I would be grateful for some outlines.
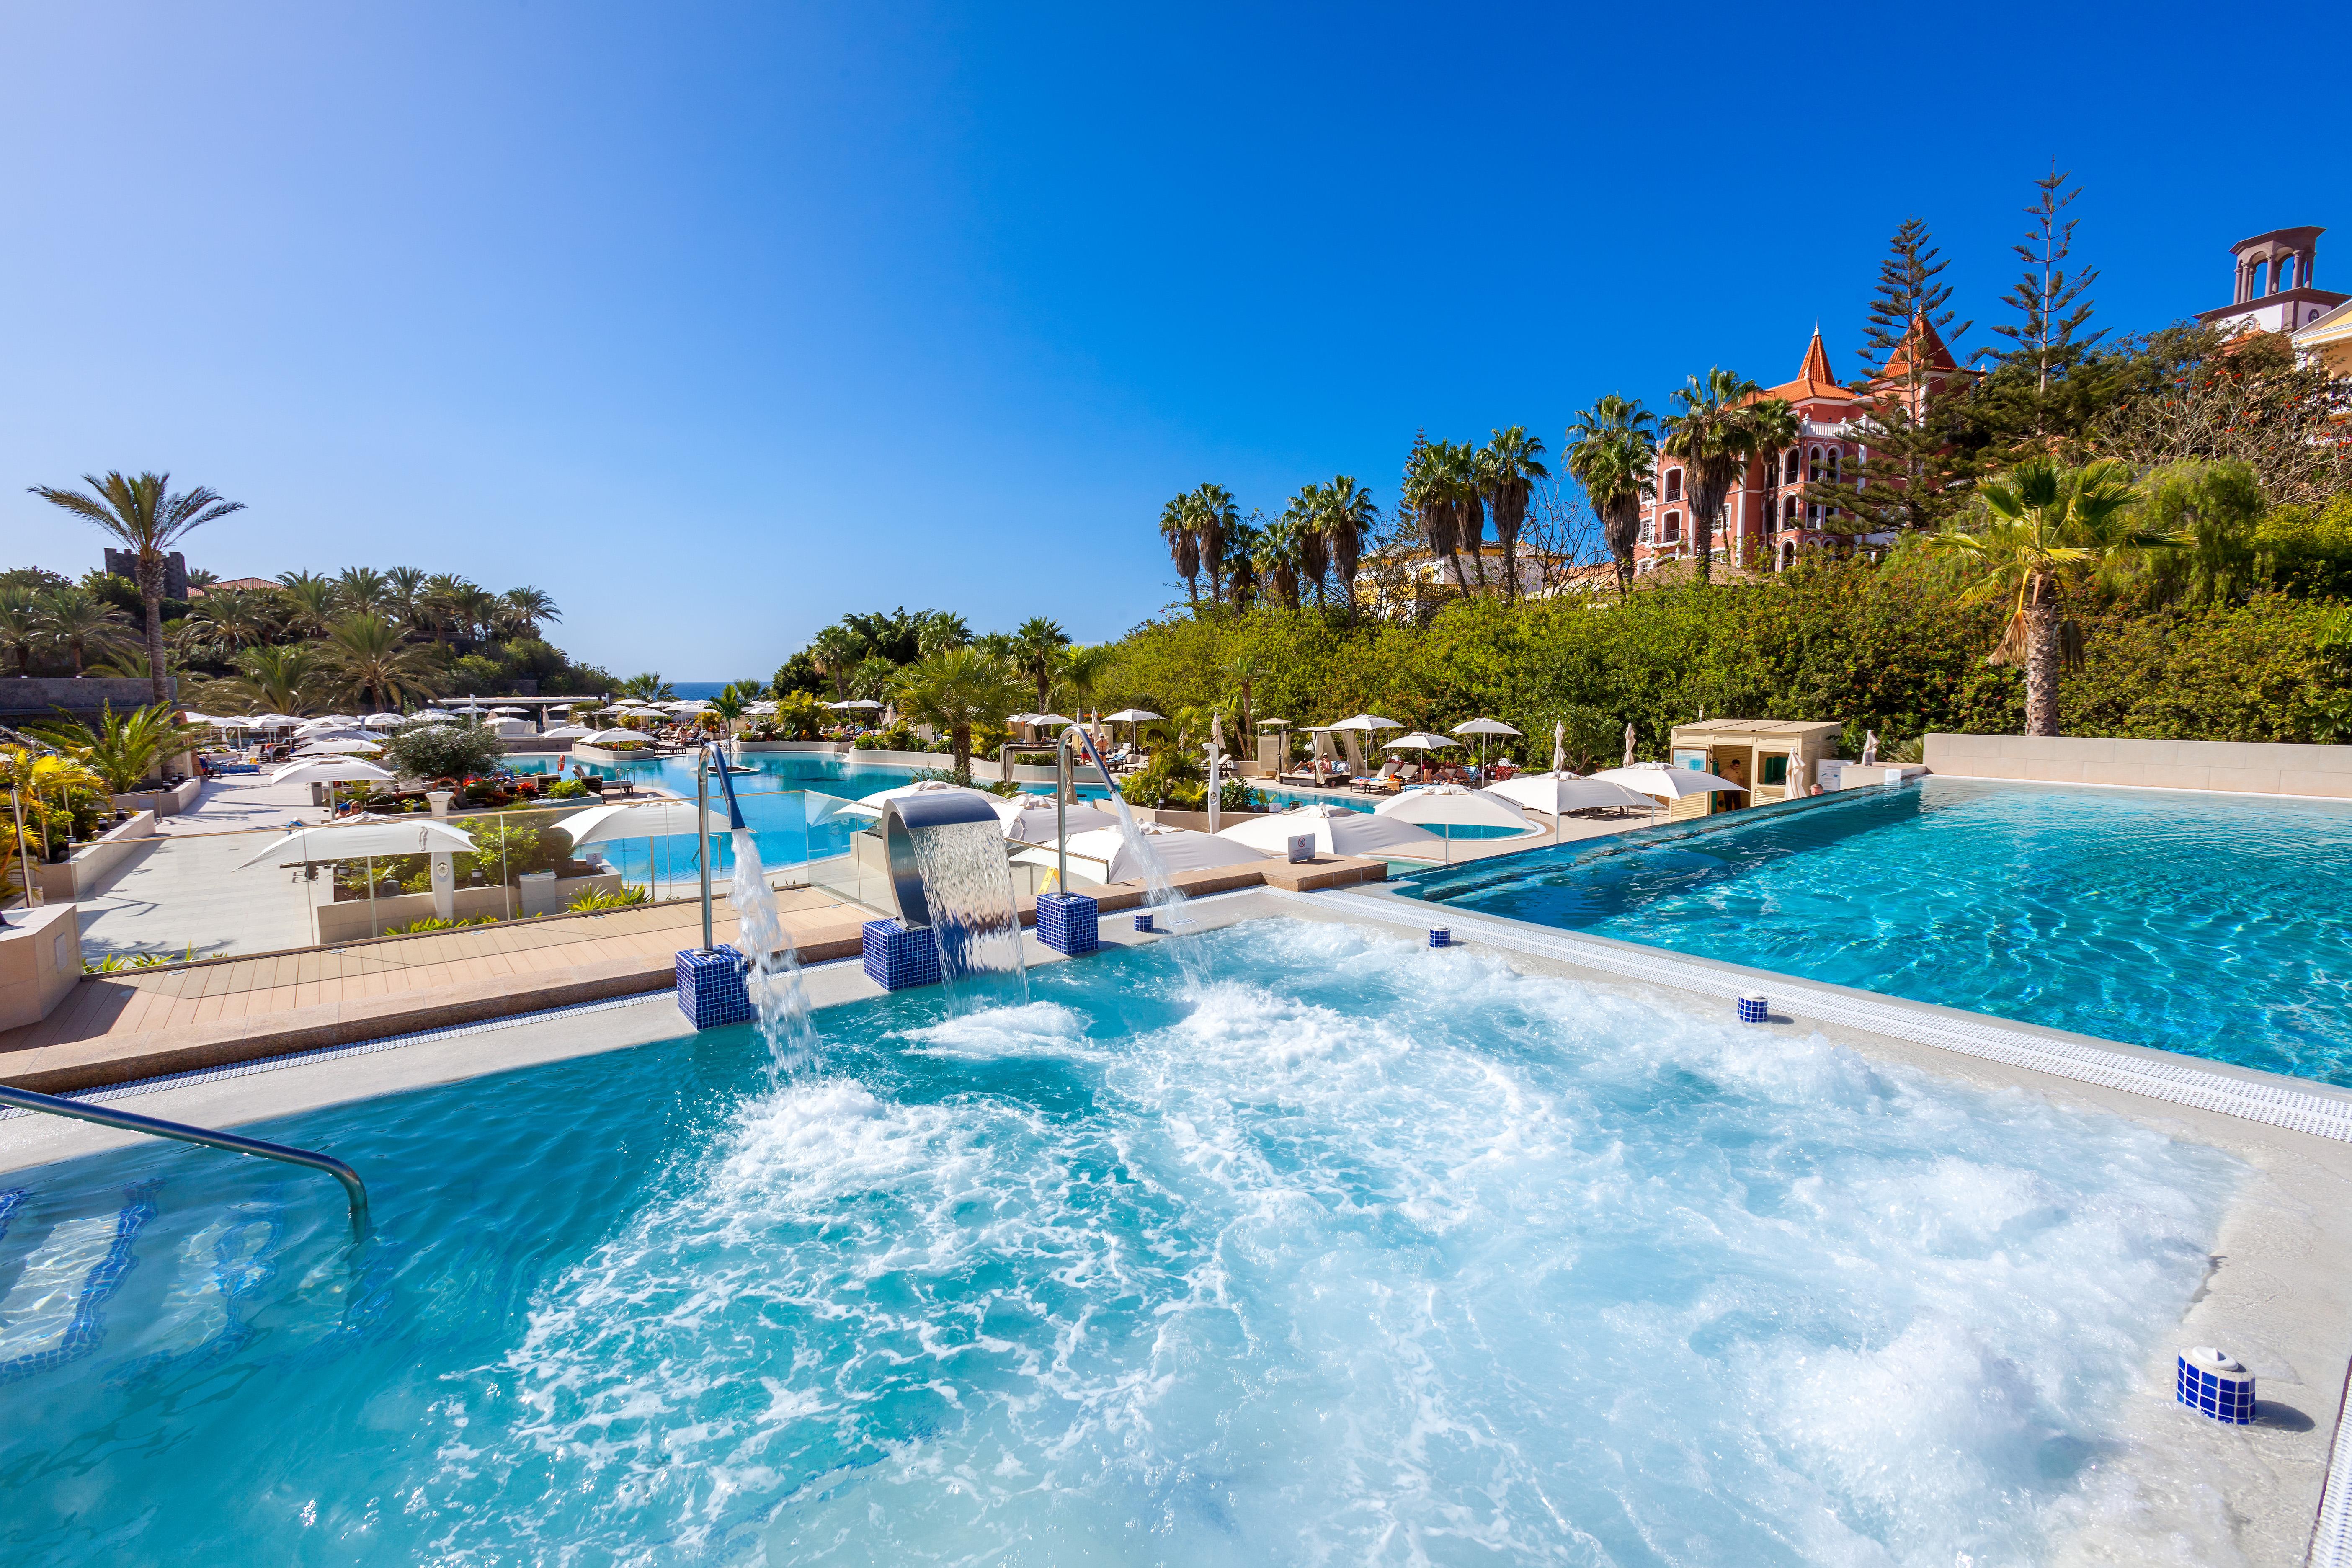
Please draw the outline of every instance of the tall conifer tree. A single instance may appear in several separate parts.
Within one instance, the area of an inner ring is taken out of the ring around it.
[[[2056,170],[2053,159],[2050,174],[2035,182],[2037,198],[2024,212],[2031,221],[2025,238],[2012,248],[2026,267],[2018,285],[2001,300],[2018,314],[2015,323],[1996,324],[1990,329],[2013,345],[2001,353],[2004,364],[2023,373],[2018,380],[2030,381],[2035,413],[2032,427],[2038,436],[2048,434],[2045,413],[2053,396],[2053,384],[2074,370],[2105,332],[2084,331],[2094,312],[2088,290],[2100,275],[2095,267],[2070,273],[2066,268],[2078,219],[2064,216],[2065,209],[2082,195],[2080,187],[2065,189],[2070,174]]]
[[[1949,262],[1940,258],[1923,220],[1907,217],[1892,237],[1864,321],[1864,385],[1874,400],[1862,425],[1864,458],[1846,468],[1839,487],[1809,486],[1806,501],[1851,514],[1835,526],[1857,532],[1883,532],[1933,526],[1956,509],[1965,464],[1954,450],[1946,403],[1964,389],[1965,378],[1946,370],[1939,378],[1929,344],[1930,336],[1948,344],[1970,331],[1974,322],[1955,323],[1951,287],[1938,279]]]

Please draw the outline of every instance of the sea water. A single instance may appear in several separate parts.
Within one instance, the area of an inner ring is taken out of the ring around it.
[[[0,1249],[0,1367],[63,1347],[63,1363],[0,1375],[0,1561],[56,1564],[1171,1563],[2035,1564],[2084,1523],[2127,1533],[2143,1515],[2121,1413],[2200,1285],[2238,1166],[2122,1119],[1969,1088],[1812,1041],[1692,1019],[1496,962],[1323,923],[1263,921],[1200,934],[1219,980],[1196,988],[1159,945],[1039,968],[1027,1006],[951,1017],[925,992],[820,1013],[823,1066],[770,1090],[755,1035],[743,1027],[402,1094],[247,1129],[349,1158],[371,1183],[380,1239],[353,1253],[333,1184],[204,1150],[149,1145],[25,1173]],[[2115,1561],[2221,1561],[2218,1541],[2123,1542]]]

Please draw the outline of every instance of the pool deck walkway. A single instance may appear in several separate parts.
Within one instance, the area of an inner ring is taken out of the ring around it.
[[[47,1019],[0,1033],[0,1083],[56,1094],[665,989],[675,983],[675,954],[700,942],[700,904],[686,901],[595,915],[562,916],[398,938],[86,976]],[[1298,865],[1277,862],[1178,874],[1179,890],[1196,896],[1263,885],[1304,892],[1386,879],[1385,861],[1326,857]],[[816,888],[780,890],[779,911],[803,959],[812,963],[855,956],[862,948],[862,927],[877,913]],[[1140,884],[1119,884],[1091,890],[1105,912],[1133,908],[1146,900]],[[723,944],[736,940],[736,916],[722,897],[714,903],[713,938]],[[1017,900],[1024,924],[1034,924],[1034,900]]]

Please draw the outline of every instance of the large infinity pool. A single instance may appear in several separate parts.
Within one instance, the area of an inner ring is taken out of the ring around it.
[[[749,1032],[735,1029],[316,1112],[255,1130],[347,1156],[373,1184],[379,1238],[352,1253],[332,1184],[177,1145],[109,1153],[17,1174],[0,1204],[0,1562],[44,1564],[1321,1563],[2036,1563],[2060,1534],[2136,1518],[2119,1413],[2199,1285],[2238,1166],[2125,1121],[1971,1089],[1825,1046],[1666,1015],[1493,961],[1330,926],[1277,921],[1208,934],[1207,982],[1189,984],[1165,949],[1121,952],[1038,972],[1028,1007],[948,1020],[934,992],[821,1013],[820,1067],[772,1091]]]
[[[2340,892],[2352,876],[2352,805],[2216,795],[1999,784],[1936,777],[1790,811],[1763,810],[1707,832],[1647,831],[1412,878],[1401,890],[1463,907],[2337,1084],[2352,1085],[2352,906]]]

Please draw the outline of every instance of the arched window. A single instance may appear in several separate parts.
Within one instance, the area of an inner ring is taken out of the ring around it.
[[[1676,501],[1682,499],[1683,472],[1679,469],[1674,469],[1667,472],[1663,500],[1669,501]]]
[[[1639,542],[1643,545],[1652,545],[1655,539],[1655,524],[1653,520],[1645,519],[1640,523]]]
[[[1833,449],[1827,456],[1827,478],[1829,483],[1835,484],[1839,482],[1841,468],[1841,454]]]
[[[1782,521],[1784,528],[1793,529],[1799,525],[1800,504],[1796,497],[1792,495],[1785,499],[1783,506]]]
[[[1822,478],[1822,449],[1817,447],[1810,449],[1808,455],[1807,479],[1809,482],[1819,482]]]
[[[1799,449],[1792,447],[1784,454],[1783,473],[1783,483],[1791,484],[1798,482],[1801,469],[1801,455]]]
[[[1680,538],[1681,519],[1679,514],[1669,512],[1663,518],[1660,527],[1660,542],[1668,544],[1676,543]]]
[[[2276,264],[2274,291],[2283,291],[2295,287],[2295,258],[2292,254],[2279,258]]]

